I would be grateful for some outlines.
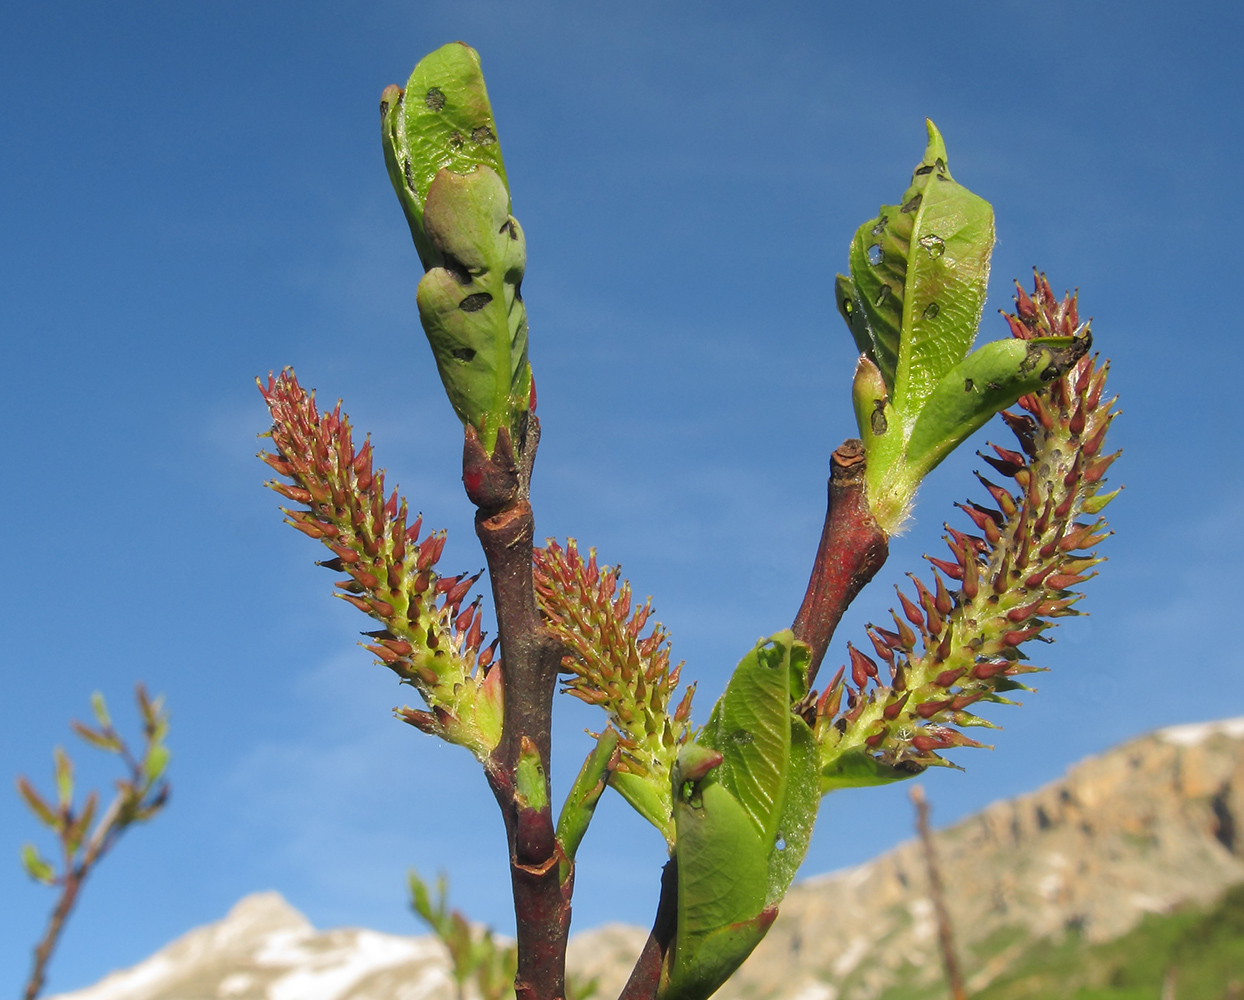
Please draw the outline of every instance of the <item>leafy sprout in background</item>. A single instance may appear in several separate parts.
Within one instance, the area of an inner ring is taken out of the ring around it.
[[[536,549],[529,486],[540,434],[521,288],[526,259],[477,52],[456,42],[421,60],[404,88],[388,87],[380,101],[385,162],[424,269],[416,305],[448,397],[464,428],[463,481],[487,564],[499,635],[485,648],[479,596],[463,607],[478,576],[436,574],[445,535],[407,526],[407,505],[374,469],[370,440],[357,447],[340,405],[323,414],[289,368],[260,386],[271,411],[273,452],[260,456],[284,481],[268,485],[301,508],[284,508],[289,524],[330,548],[339,595],[377,622],[366,648],[422,696],[426,707],[394,709],[400,719],[471,751],[479,761],[505,821],[517,925],[515,988],[519,1000],[555,1000],[566,995],[565,958],[577,850],[606,788],[612,787],[659,831],[670,851],[652,931],[621,1000],[705,1000],[729,977],[764,936],[805,854],[821,797],[830,791],[903,780],[946,761],[946,750],[982,746],[963,731],[993,725],[973,709],[1025,689],[1027,643],[1047,639],[1055,619],[1077,614],[1078,586],[1095,573],[1097,544],[1108,535],[1099,513],[1115,494],[1099,492],[1114,456],[1102,451],[1114,412],[1074,296],[1058,299],[1040,274],[1030,295],[1018,289],[1009,337],[972,350],[984,300],[994,229],[992,208],[951,177],[941,134],[927,122],[927,147],[903,197],[857,231],[836,299],[861,355],[851,388],[860,434],[832,452],[825,524],[803,602],[790,628],[773,630],[745,654],[702,728],[691,723],[692,685],[678,691],[682,665],[671,666],[669,636],[614,568],[583,557],[574,539]],[[1002,413],[1019,446],[982,457],[1014,486],[981,480],[992,502],[962,505],[974,532],[946,527],[950,559],[931,558],[932,584],[913,577],[914,597],[900,592],[891,623],[867,626],[874,657],[848,644],[849,662],[818,692],[817,674],[842,613],[883,564],[923,477],[993,415],[1017,403],[1022,413]],[[566,692],[603,709],[606,721],[555,819],[549,789],[552,703],[560,675]],[[414,907],[450,947],[459,988],[496,989],[497,943],[478,936],[414,875]]]
[[[71,724],[76,734],[93,747],[119,757],[127,776],[115,781],[117,793],[101,815],[97,790],[90,791],[80,809],[74,806],[74,770],[71,758],[60,746],[54,750],[56,795],[53,802],[43,796],[24,775],[17,779],[18,792],[37,819],[58,839],[59,860],[47,861],[32,842],[22,848],[22,863],[30,878],[61,890],[43,936],[35,950],[33,967],[23,997],[32,1000],[41,992],[50,958],[87,877],[131,825],[152,819],[167,803],[171,789],[164,775],[170,754],[164,743],[169,719],[161,698],[150,699],[143,685],[136,686],[136,700],[142,722],[143,748],[137,755],[114,727],[103,696],[97,692],[91,698],[95,727],[73,719]]]
[[[448,877],[443,873],[438,874],[434,887],[429,885],[412,869],[408,874],[408,888],[412,909],[446,947],[450,960],[450,971],[455,983],[458,1000],[506,1000],[514,995],[513,982],[517,966],[517,948],[515,943],[498,939],[489,928],[473,925],[461,911],[448,907]],[[597,980],[578,980],[572,976],[567,981],[567,1000],[590,1000],[597,987]]]
[[[502,943],[495,938],[489,928],[475,928],[459,910],[449,910],[447,877],[441,872],[434,887],[428,887],[415,870],[408,872],[408,885],[412,908],[445,946],[450,957],[451,973],[455,982],[458,1000],[477,997],[481,1000],[502,1000],[513,995],[513,980],[517,966],[517,947],[512,943]]]

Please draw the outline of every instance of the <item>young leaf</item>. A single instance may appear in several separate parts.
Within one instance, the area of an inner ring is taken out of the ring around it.
[[[85,741],[95,747],[104,751],[116,753],[120,748],[120,743],[115,734],[99,731],[74,719],[71,723],[71,728]]]
[[[759,942],[772,918],[762,918],[766,905],[769,849],[747,810],[703,767],[722,757],[697,744],[688,744],[680,753],[672,773],[677,783],[674,811],[677,830],[678,897],[677,930],[664,1000],[702,1000],[712,994],[735,970]]]
[[[678,884],[678,923],[667,998],[699,1000],[714,991],[744,960],[764,934],[805,853],[819,802],[817,749],[808,726],[791,708],[806,692],[808,650],[786,630],[760,643],[740,662],[703,732],[680,752],[673,770]]]
[[[64,844],[66,852],[72,857],[76,854],[93,821],[98,804],[98,793],[92,790],[89,794],[81,814],[69,826],[64,833]]]
[[[568,794],[558,818],[556,836],[566,862],[572,862],[611,774],[617,765],[619,757],[619,733],[608,727],[597,739]],[[565,878],[568,873],[568,866],[561,876]]]
[[[527,359],[527,320],[520,290],[525,264],[525,244],[519,223],[513,218],[505,169],[477,52],[461,43],[450,43],[419,61],[405,89],[387,87],[381,101],[383,145],[390,178],[405,212],[421,262],[427,272],[418,289],[418,310],[450,402],[465,425],[475,428],[485,449],[492,454],[500,428],[506,428],[516,448],[521,451],[531,392],[531,374]]]
[[[72,804],[74,785],[73,768],[72,761],[61,747],[56,747],[54,751],[55,773],[59,804],[63,812]]]
[[[850,262],[853,296],[848,323],[858,343],[862,340],[855,318],[862,314],[873,348],[870,353],[884,375],[897,409],[904,413],[916,413],[941,377],[965,355],[975,336],[984,302],[994,236],[992,209],[988,203],[954,181],[947,168],[944,141],[932,121],[926,120],[928,139],[925,154],[899,204],[882,206],[878,217],[861,226],[851,243]]]
[[[54,830],[59,827],[59,820],[54,810],[24,776],[19,776],[17,780],[17,786],[21,796],[31,810],[43,824]]]
[[[433,930],[439,930],[440,918],[444,915],[433,908],[429,891],[427,885],[415,870],[408,870],[408,888],[410,895],[412,907],[417,915],[421,917]]]
[[[389,176],[407,217],[418,253],[426,269],[441,262],[426,236],[423,221],[426,200],[434,178],[444,169],[466,175],[482,164],[492,170],[507,189],[506,172],[477,51],[459,41],[444,46],[420,60],[413,71],[404,90],[393,85],[385,90],[381,103],[383,145]]]
[[[944,142],[932,122],[927,122],[928,146],[900,205],[882,206],[880,215],[858,229],[850,250],[851,278],[838,276],[838,306],[862,354],[853,386],[854,407],[867,460],[867,485],[870,510],[884,532],[893,533],[902,526],[921,480],[968,436],[995,413],[1068,370],[1091,346],[1087,336],[990,343],[969,355],[983,306],[994,236],[992,208],[954,180],[947,169]]]
[[[106,731],[111,730],[112,724],[104,696],[101,692],[96,691],[91,696],[91,703],[93,712],[101,728]]]
[[[22,847],[21,857],[23,866],[28,875],[34,880],[46,885],[53,885],[56,879],[55,873],[50,864],[41,857],[33,844],[27,843]]]
[[[1020,396],[1037,391],[1049,382],[1065,373],[1091,346],[1091,338],[1086,332],[1081,338],[1053,337],[1023,341],[1015,339],[991,342],[973,352],[946,375],[934,388],[918,416],[907,445],[907,466],[917,482],[940,463],[950,452],[1000,410],[1014,403]]]
[[[527,413],[531,388],[531,373],[527,358],[527,318],[520,291],[526,261],[525,240],[520,226],[509,212],[509,195],[499,174],[484,165],[465,175],[442,169],[431,184],[423,217],[429,241],[440,251],[441,265],[430,267],[418,286],[417,301],[420,318],[434,355],[448,398],[462,422],[477,429],[483,445],[491,454],[499,429],[506,426],[515,442],[521,442],[521,425],[513,422],[516,415]]]
[[[151,785],[158,781],[166,769],[170,754],[167,748],[160,744],[154,744],[149,749],[145,759],[146,782]]]
[[[544,766],[534,741],[523,735],[519,757],[515,772],[515,800],[523,808],[539,811],[548,808],[548,785]]]

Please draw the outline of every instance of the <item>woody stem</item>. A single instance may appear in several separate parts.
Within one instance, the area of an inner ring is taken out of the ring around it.
[[[848,438],[831,456],[831,473],[828,483],[828,504],[823,529],[804,599],[792,625],[794,636],[812,647],[808,684],[812,685],[833,634],[847,607],[883,565],[888,555],[888,538],[873,516],[869,507],[865,479],[866,465],[862,441]]]

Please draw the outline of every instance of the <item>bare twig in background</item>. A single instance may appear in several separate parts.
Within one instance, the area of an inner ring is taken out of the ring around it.
[[[938,928],[939,942],[948,985],[953,1000],[968,1000],[954,946],[953,931],[945,901],[945,895],[928,820],[930,808],[921,786],[917,785],[910,790],[910,797],[916,809],[916,827],[921,840],[925,856],[930,898],[933,904]]]
[[[43,988],[47,965],[87,877],[129,825],[151,819],[167,802],[171,787],[161,779],[170,754],[162,742],[167,732],[167,717],[161,698],[151,699],[141,683],[136,687],[136,698],[143,722],[144,750],[137,758],[113,727],[103,697],[98,692],[91,698],[98,729],[74,720],[71,725],[81,738],[99,749],[119,755],[128,772],[128,779],[117,780],[117,795],[92,829],[99,799],[97,791],[90,792],[80,812],[73,808],[73,766],[69,757],[60,746],[54,751],[57,802],[55,806],[42,797],[24,775],[17,778],[18,792],[36,817],[59,838],[62,860],[59,875],[30,842],[23,846],[22,860],[27,873],[38,882],[61,887],[61,893],[35,951],[32,970],[23,995],[24,1000],[34,1000]]]

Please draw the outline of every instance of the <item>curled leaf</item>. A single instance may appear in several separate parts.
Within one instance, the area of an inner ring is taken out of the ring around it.
[[[892,534],[903,525],[919,483],[948,454],[995,413],[1066,371],[1091,345],[1084,330],[1062,330],[1038,342],[1000,341],[968,353],[977,332],[986,290],[994,236],[992,208],[986,202],[956,182],[948,171],[944,142],[932,122],[927,122],[928,146],[899,204],[882,206],[879,215],[859,228],[850,248],[850,277],[839,276],[836,287],[839,308],[861,353],[853,388],[854,407],[867,460],[868,503],[882,530]]]
[[[965,355],[975,336],[985,298],[994,233],[992,207],[953,179],[947,166],[944,141],[932,121],[926,120],[928,139],[926,151],[898,205],[883,205],[877,217],[857,229],[850,251],[851,278],[839,282],[840,303],[857,342],[880,368],[899,412],[917,412],[940,378]]]
[[[484,448],[492,453],[498,431],[505,426],[514,442],[522,443],[531,390],[531,374],[527,356],[527,317],[520,290],[526,262],[525,240],[521,228],[509,211],[509,195],[500,176],[485,165],[465,175],[442,169],[429,189],[424,218],[429,242],[438,249],[440,263],[430,267],[418,286],[417,301],[420,318],[430,343],[448,397],[461,421],[477,430]]]
[[[511,214],[510,195],[496,129],[476,51],[461,43],[450,43],[424,58],[415,68],[405,89],[387,87],[381,101],[383,147],[390,178],[407,218],[420,259],[427,273],[419,285],[418,308],[447,394],[460,420],[477,431],[486,452],[493,454],[499,430],[506,428],[517,451],[523,451],[532,384],[527,355],[527,320],[520,289],[525,265],[525,244],[521,228]]]
[[[678,921],[666,999],[702,1000],[718,988],[763,937],[807,849],[820,798],[817,771],[817,750],[810,727],[791,709],[805,695],[809,650],[787,630],[761,642],[741,661],[698,738],[680,751],[672,773],[678,873]]]

